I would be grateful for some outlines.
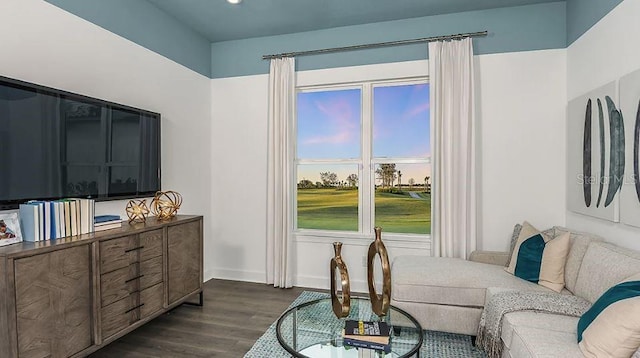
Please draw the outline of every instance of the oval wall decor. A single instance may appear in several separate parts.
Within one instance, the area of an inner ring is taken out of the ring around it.
[[[609,96],[605,97],[610,120],[610,150],[609,173],[609,180],[607,194],[605,201],[605,207],[609,206],[622,186],[624,174],[625,158],[624,149],[625,145],[624,128],[624,122],[621,112],[616,109],[615,104]]]
[[[604,184],[605,162],[605,134],[604,115],[601,101],[598,97],[597,101],[599,118],[600,157],[600,174],[598,179],[599,183],[598,197],[596,207],[599,207],[601,202],[603,192]]]
[[[640,201],[640,176],[639,161],[640,139],[640,101],[639,99],[634,129],[634,144],[633,151],[634,181],[636,193],[639,201]]]
[[[587,102],[586,108],[583,141],[583,188],[585,204],[588,208],[591,204],[591,184],[592,173],[591,143],[592,131],[591,126],[592,118],[592,100],[589,98]]]

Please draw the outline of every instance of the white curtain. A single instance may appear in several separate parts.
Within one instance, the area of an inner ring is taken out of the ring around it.
[[[429,63],[433,154],[432,241],[433,256],[467,258],[476,247],[476,150],[473,53],[471,37],[460,40],[429,43]]]
[[[291,213],[292,199],[290,194],[293,183],[292,175],[293,139],[293,126],[295,95],[295,62],[294,58],[271,59],[269,78],[268,150],[267,210],[267,283],[276,287],[287,288],[292,287],[292,266]]]

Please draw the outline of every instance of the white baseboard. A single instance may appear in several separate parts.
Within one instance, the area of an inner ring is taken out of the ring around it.
[[[205,282],[213,278],[220,279],[259,283],[266,283],[265,272],[236,270],[219,268],[204,271],[204,278]],[[298,276],[294,278],[294,286],[306,288],[326,290],[330,289],[330,279],[326,277],[312,276]],[[359,293],[368,294],[368,285],[367,281],[361,280],[352,280],[350,283],[350,291],[353,293]]]
[[[212,278],[230,280],[249,282],[262,283],[266,283],[266,276],[265,272],[257,271],[252,271],[238,270],[219,268],[215,268],[204,271],[204,280],[207,281]]]

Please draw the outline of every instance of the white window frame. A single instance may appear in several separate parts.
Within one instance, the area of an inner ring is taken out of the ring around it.
[[[298,241],[325,242],[338,239],[344,243],[363,244],[363,239],[369,240],[374,236],[375,208],[375,166],[382,163],[411,164],[431,164],[431,157],[423,158],[400,158],[396,157],[382,158],[373,158],[373,138],[372,134],[373,116],[373,89],[377,87],[425,84],[429,83],[427,76],[415,76],[402,78],[325,84],[318,84],[296,87],[296,96],[301,93],[332,91],[354,89],[360,89],[361,93],[360,144],[360,158],[354,159],[332,159],[328,158],[314,159],[297,159],[297,111],[292,123],[294,143],[294,149],[292,191],[292,214],[293,232]],[[358,231],[346,231],[311,229],[298,229],[297,224],[297,171],[298,165],[328,163],[336,165],[343,164],[358,164]],[[406,243],[406,248],[414,248],[416,244],[430,243],[431,235],[383,232],[386,241],[393,241],[396,247],[403,247],[402,242]],[[364,164],[369,166],[369,175],[365,176]]]

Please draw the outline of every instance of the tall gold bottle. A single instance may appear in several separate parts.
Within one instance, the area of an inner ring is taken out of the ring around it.
[[[335,257],[331,259],[330,265],[331,287],[331,294],[333,313],[339,318],[347,317],[350,310],[350,291],[349,276],[346,264],[342,261],[341,252],[342,242],[333,242],[334,252]],[[336,277],[336,268],[339,272],[342,291],[341,300],[338,296]]]
[[[370,245],[368,250],[367,265],[367,270],[369,294],[373,312],[381,317],[386,315],[389,309],[391,294],[391,269],[386,248],[381,238],[382,227],[374,227],[375,239]],[[380,256],[382,271],[382,293],[380,296],[376,291],[374,273],[374,266],[373,261],[376,255]]]

